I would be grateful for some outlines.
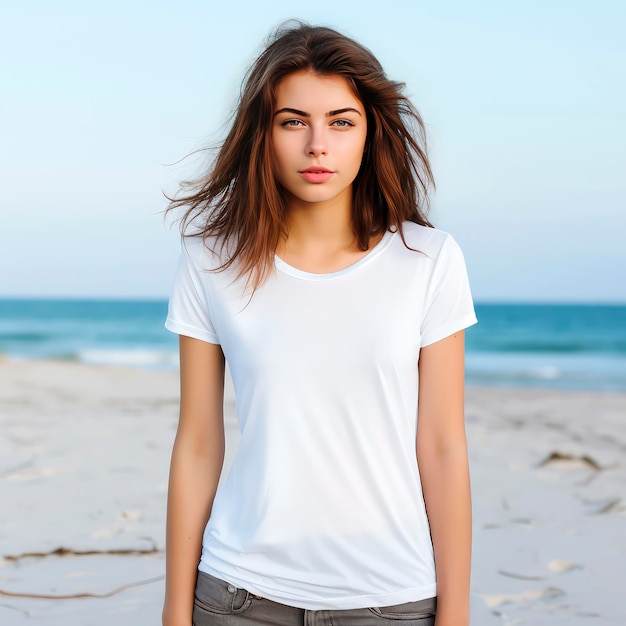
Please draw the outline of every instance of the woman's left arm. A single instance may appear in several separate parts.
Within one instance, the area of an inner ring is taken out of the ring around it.
[[[468,626],[472,527],[469,469],[464,420],[464,332],[461,331],[421,349],[419,360],[419,399],[416,450],[424,497],[434,550],[437,582],[437,609],[436,626]]]

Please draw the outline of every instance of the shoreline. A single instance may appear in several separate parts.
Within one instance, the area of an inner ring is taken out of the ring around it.
[[[34,598],[13,595],[0,597],[0,623],[19,624],[40,616],[48,624],[93,624],[159,623],[163,588],[165,505],[168,469],[178,412],[178,372],[64,362],[0,359],[0,484],[4,498],[0,519],[0,593],[39,595],[114,594],[103,597]],[[467,387],[466,419],[473,490],[474,546],[472,589],[472,625],[485,626],[508,623],[525,624],[621,624],[626,622],[621,577],[626,549],[624,528],[626,506],[626,393],[525,388]],[[225,406],[228,458],[232,458],[238,435],[231,387],[227,388]]]
[[[87,358],[79,358],[73,352],[64,357],[28,356],[0,352],[0,363],[13,364],[43,363],[58,364],[71,364],[88,367],[114,368],[156,372],[178,373],[178,346],[170,350],[135,349],[127,350],[83,350]],[[466,351],[466,389],[503,390],[514,392],[518,390],[569,392],[575,393],[626,394],[626,389],[621,382],[601,380],[583,382],[555,377],[553,369],[549,368],[541,375],[531,378],[525,375],[516,378],[511,372],[499,379],[493,377],[485,382],[484,371],[474,370],[468,364],[477,354]],[[498,353],[495,353],[488,358],[498,358]],[[521,360],[529,355],[520,355]],[[584,383],[584,387],[577,386]]]

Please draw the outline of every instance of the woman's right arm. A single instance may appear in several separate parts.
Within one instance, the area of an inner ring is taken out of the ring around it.
[[[167,509],[166,554],[166,586],[163,616],[163,626],[191,626],[195,585],[201,552],[203,531],[209,518],[224,459],[225,442],[223,412],[224,378],[224,357],[220,346],[180,335],[180,417],[171,460]]]

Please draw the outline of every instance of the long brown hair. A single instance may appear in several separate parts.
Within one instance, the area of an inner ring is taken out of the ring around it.
[[[406,220],[427,226],[428,193],[434,182],[427,155],[424,124],[417,110],[402,93],[405,84],[388,79],[381,65],[369,50],[333,29],[293,22],[278,29],[244,78],[240,99],[228,135],[220,147],[208,173],[197,180],[181,183],[181,193],[170,199],[168,211],[182,207],[181,230],[183,235],[215,238],[229,251],[218,270],[237,264],[239,276],[247,275],[247,282],[255,288],[269,275],[280,236],[287,234],[285,194],[274,176],[271,130],[277,84],[287,75],[300,70],[309,70],[321,75],[339,75],[346,79],[365,108],[367,119],[366,153],[353,186],[352,222],[360,250],[368,250],[370,237],[396,227],[403,239],[402,222]]]

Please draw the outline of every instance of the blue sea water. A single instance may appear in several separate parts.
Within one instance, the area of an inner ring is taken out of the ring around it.
[[[468,385],[542,387],[565,389],[614,390],[626,391],[626,305],[479,304],[475,306],[480,323],[467,331],[466,371]],[[114,364],[150,368],[175,368],[177,364],[177,337],[164,329],[163,324],[167,310],[167,301],[93,300],[0,300],[0,353],[15,358],[44,358],[68,360],[94,364]]]
[[[466,367],[468,384],[486,386],[527,386],[548,388],[626,391],[626,305],[568,304],[476,304],[476,311],[479,323],[466,332]]]

